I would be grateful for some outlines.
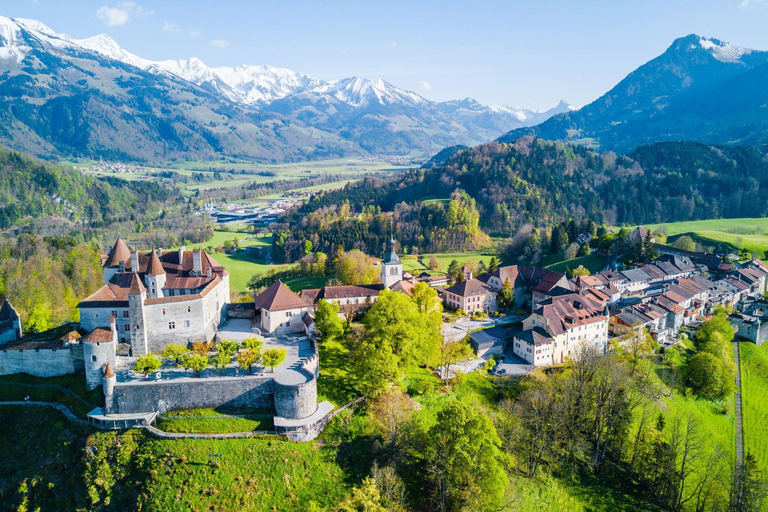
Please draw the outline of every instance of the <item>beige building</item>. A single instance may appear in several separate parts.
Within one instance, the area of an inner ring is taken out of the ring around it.
[[[472,313],[481,311],[489,314],[496,311],[497,307],[496,303],[497,293],[490,285],[477,279],[470,279],[456,284],[444,291],[444,304],[454,309],[461,309],[467,313]]]
[[[577,294],[571,294],[549,299],[539,304],[523,322],[523,331],[514,336],[514,352],[533,364],[543,366],[563,363],[567,358],[575,356],[580,347],[591,347],[603,353],[606,349],[608,336],[608,318],[601,306],[587,297]]]
[[[302,332],[306,332],[311,317],[309,312],[310,306],[283,283],[278,280],[267,288],[254,299],[255,314],[259,317],[258,321],[263,334],[270,334],[275,333],[282,334]]]

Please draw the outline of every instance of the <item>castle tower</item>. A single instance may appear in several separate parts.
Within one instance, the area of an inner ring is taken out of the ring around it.
[[[402,280],[402,264],[395,251],[395,242],[392,237],[389,242],[390,246],[390,251],[381,262],[381,280],[384,287],[387,288]]]
[[[118,236],[106,259],[103,264],[104,280],[105,283],[109,283],[112,278],[131,259],[131,253],[128,247],[122,239]]]
[[[129,306],[131,351],[133,356],[137,356],[146,355],[148,352],[147,335],[145,327],[144,308],[144,302],[147,298],[146,289],[139,278],[137,273],[132,273],[130,289],[128,294]]]
[[[104,370],[102,379],[103,389],[104,394],[107,399],[113,395],[115,385],[116,381],[116,375],[110,364],[107,364]]]
[[[163,289],[166,283],[166,273],[159,258],[158,252],[154,250],[150,252],[150,259],[145,276],[145,282],[147,289],[147,294],[148,298],[159,298],[163,297]]]

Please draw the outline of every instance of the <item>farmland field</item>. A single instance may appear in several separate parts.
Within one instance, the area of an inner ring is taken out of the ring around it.
[[[768,468],[768,405],[765,400],[768,395],[768,344],[758,347],[750,342],[742,342],[739,346],[741,365],[742,402],[745,455],[750,454],[755,455],[760,469],[764,471]]]
[[[662,225],[667,228],[667,235],[672,236],[687,233],[694,233],[713,242],[724,242],[729,243],[739,248],[744,248],[761,254],[768,250],[768,218],[741,218],[737,219],[718,219],[658,224],[644,225],[649,229],[653,230]]]

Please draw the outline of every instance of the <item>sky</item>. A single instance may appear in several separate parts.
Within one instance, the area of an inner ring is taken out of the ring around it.
[[[485,104],[502,104],[541,110],[552,107],[562,99],[580,107],[599,97],[634,69],[663,52],[677,38],[693,33],[750,48],[768,50],[768,0],[559,0],[517,1],[387,0],[383,1],[351,0],[238,0],[147,0],[106,2],[102,0],[0,0],[0,15],[36,19],[57,31],[79,39],[106,32],[127,50],[151,61],[197,57],[211,67],[247,64],[269,64],[327,80],[353,76],[379,78],[438,102],[471,97]]]

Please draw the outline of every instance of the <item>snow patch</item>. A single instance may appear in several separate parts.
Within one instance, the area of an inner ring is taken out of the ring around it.
[[[752,53],[752,49],[743,48],[720,41],[711,39],[701,38],[699,40],[699,45],[704,49],[708,51],[719,61],[729,63],[737,63],[741,61],[742,56]]]

